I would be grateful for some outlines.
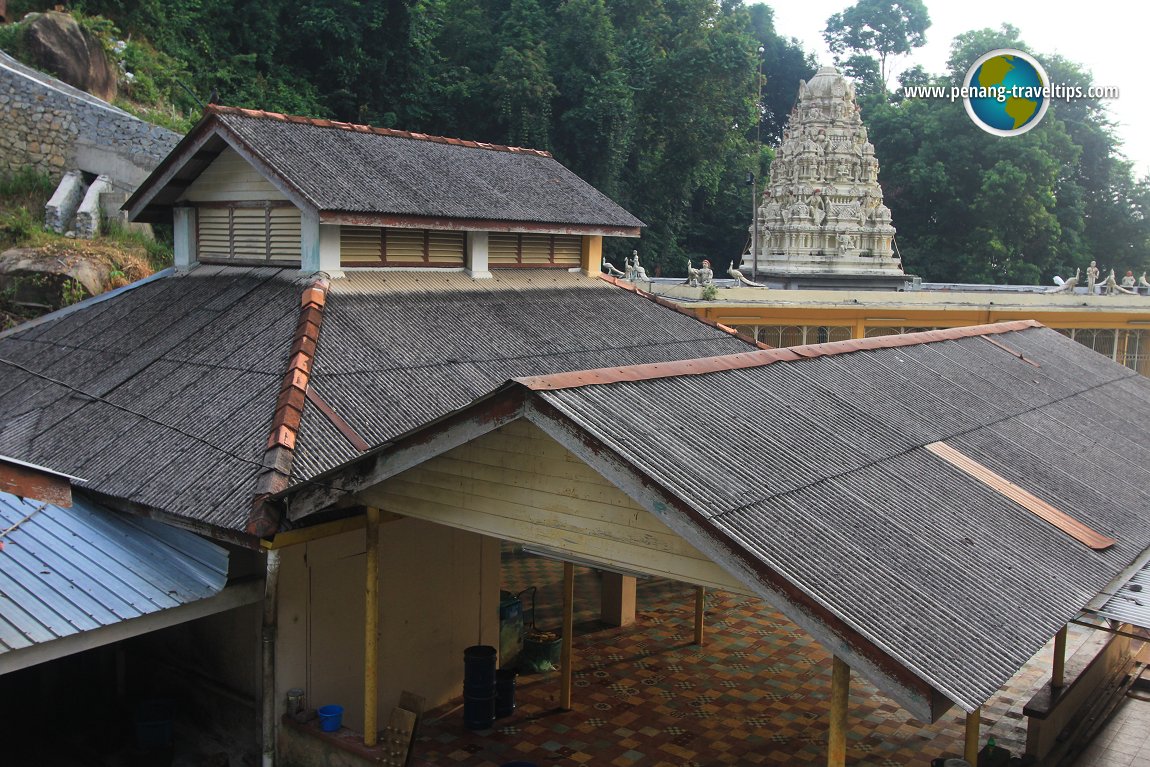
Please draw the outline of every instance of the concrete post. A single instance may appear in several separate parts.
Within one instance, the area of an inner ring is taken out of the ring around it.
[[[468,231],[466,235],[465,267],[466,271],[473,279],[487,279],[492,277],[489,267],[489,233],[484,231]]]
[[[634,623],[636,618],[636,603],[637,579],[633,576],[628,576],[610,572],[603,572],[601,583],[601,621],[613,626],[625,626]]]
[[[177,206],[173,208],[174,222],[173,230],[174,236],[174,264],[177,270],[186,271],[198,265],[198,249],[196,239],[196,208],[189,206]]]

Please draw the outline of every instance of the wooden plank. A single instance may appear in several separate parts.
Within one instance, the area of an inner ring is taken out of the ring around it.
[[[286,196],[268,181],[231,148],[227,148],[208,166],[184,192],[180,199],[194,201],[273,200],[287,200]]]
[[[1101,534],[1029,492],[943,442],[936,442],[924,446],[931,452],[956,468],[1013,501],[1040,518],[1094,550],[1104,550],[1114,545],[1117,541]]]
[[[442,458],[449,462],[457,461],[462,464],[476,464],[493,468],[509,470],[520,468],[524,465],[524,457],[519,454],[468,446],[445,453]],[[549,467],[549,471],[554,472],[556,477],[564,479],[579,479],[585,483],[610,488],[615,488],[610,482],[578,460],[568,460],[574,456],[568,455],[558,455]]]
[[[611,485],[594,481],[588,482],[578,470],[570,470],[563,466],[553,472],[548,465],[548,471],[516,471],[511,467],[465,461],[443,456],[426,463],[424,469],[434,474],[472,479],[481,482],[488,482],[505,487],[582,499],[596,503],[612,506],[623,512],[648,514],[623,493]]]
[[[512,515],[529,523],[564,530],[595,530],[603,537],[632,542],[661,550],[695,551],[659,520],[641,509],[629,509],[587,500],[577,497],[527,490],[508,485],[435,473],[421,467],[388,481],[389,490],[423,499],[502,516]]]
[[[575,554],[586,559],[633,571],[742,594],[750,594],[749,590],[714,563],[699,556],[658,550],[639,544],[619,541],[590,532],[548,528],[524,522],[512,516],[502,516],[386,491],[381,486],[361,492],[364,501],[390,512],[527,545],[534,544]]]
[[[574,608],[574,565],[569,562],[564,562],[563,601],[563,612],[561,642],[561,686],[559,707],[564,710],[571,710],[572,705],[573,650],[574,622],[573,618]]]

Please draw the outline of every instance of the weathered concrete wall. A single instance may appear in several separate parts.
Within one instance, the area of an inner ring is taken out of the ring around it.
[[[78,169],[92,174],[109,176],[117,187],[133,190],[169,152],[182,137],[177,133],[141,120],[95,97],[24,65],[0,51],[0,173],[11,172],[30,166],[58,181],[66,170]]]

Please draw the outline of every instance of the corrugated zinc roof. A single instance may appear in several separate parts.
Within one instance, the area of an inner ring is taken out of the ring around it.
[[[114,513],[77,494],[70,509],[0,493],[0,531],[19,525],[4,537],[0,555],[0,663],[10,653],[214,596],[225,587],[228,569],[228,551],[199,537],[152,520]]]

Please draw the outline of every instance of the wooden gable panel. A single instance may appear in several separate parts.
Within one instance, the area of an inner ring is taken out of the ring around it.
[[[361,495],[367,503],[392,512],[524,544],[535,544],[614,567],[747,594],[745,587],[654,516],[531,423],[517,421],[389,479]]]

